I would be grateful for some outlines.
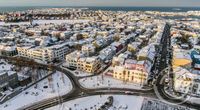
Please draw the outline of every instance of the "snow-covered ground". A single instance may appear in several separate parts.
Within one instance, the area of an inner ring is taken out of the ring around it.
[[[62,73],[58,72],[57,72],[53,74],[52,77],[47,78],[43,80],[36,85],[35,85],[24,91],[15,97],[4,103],[5,104],[0,105],[0,110],[14,110],[21,107],[46,99],[57,96],[69,93],[72,89],[72,86],[70,81],[67,76]],[[44,88],[45,86],[49,88]]]
[[[79,81],[83,87],[90,88],[102,88],[106,87],[115,88],[125,88],[136,89],[140,89],[142,88],[138,85],[134,85],[134,83],[126,82],[112,78],[112,77],[104,75],[100,75],[92,77],[91,77],[80,79]]]
[[[96,96],[92,96],[81,98],[66,102],[60,105],[55,106],[47,109],[48,110],[69,110],[71,108],[73,110],[95,110],[101,106],[103,104],[104,104],[109,96],[110,95],[98,95]],[[143,101],[144,98],[139,96],[135,96],[119,95],[112,95],[114,100],[113,102],[113,106],[108,109],[111,110],[140,110],[142,105]]]

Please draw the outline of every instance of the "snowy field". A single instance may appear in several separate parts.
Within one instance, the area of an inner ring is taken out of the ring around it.
[[[70,110],[71,107],[71,110],[95,110],[101,106],[103,104],[104,104],[109,96],[110,95],[101,95],[103,96],[97,95],[98,96],[93,96],[76,99],[68,102],[66,102],[60,105],[52,107],[45,110]],[[112,95],[114,100],[113,102],[113,106],[108,109],[109,110],[140,110],[142,105],[143,101],[144,98],[139,96],[135,96],[117,95]]]
[[[140,89],[142,88],[138,85],[134,85],[134,83],[123,82],[123,81],[115,79],[109,76],[104,75],[100,75],[98,76],[91,77],[80,79],[79,81],[83,87],[88,88],[102,88],[106,87],[115,88],[125,88],[136,89]]]
[[[14,110],[16,109],[24,106],[30,104],[46,99],[61,95],[69,93],[72,89],[72,85],[71,85],[70,81],[67,76],[66,77],[63,73],[57,72],[53,74],[52,77],[47,78],[40,82],[36,85],[35,85],[24,91],[15,97],[4,103],[5,104],[0,105],[0,110]]]

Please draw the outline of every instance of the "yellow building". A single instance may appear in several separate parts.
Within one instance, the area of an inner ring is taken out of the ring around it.
[[[117,79],[122,80],[128,82],[133,82],[135,84],[142,86],[148,83],[147,82],[148,75],[146,71],[142,71],[135,69],[126,69],[125,67],[121,66],[115,66],[114,69],[113,77]]]
[[[89,73],[94,73],[95,75],[95,71],[96,72],[100,69],[101,65],[100,59],[97,57],[83,57],[85,56],[80,57],[72,56],[73,54],[71,55],[66,55],[66,66],[70,67],[74,67],[81,71],[83,71]]]
[[[114,78],[127,82],[133,82],[133,83],[138,85],[143,86],[147,84],[148,75],[152,66],[151,63],[152,62],[146,61],[142,61],[130,60],[126,60],[124,65],[115,66],[113,70],[113,78]]]
[[[84,71],[84,68],[85,64],[84,66],[85,60],[87,58],[79,58],[77,61],[77,69],[83,71]]]
[[[81,67],[82,69],[81,65],[82,67],[82,60],[84,62],[82,58],[84,58],[84,54],[82,52],[78,51],[75,51],[65,56],[66,64],[66,66],[76,68],[78,68],[82,70]]]
[[[97,72],[98,68],[99,70],[101,66],[100,61],[101,60],[97,57],[90,57],[86,58],[86,59],[84,63],[84,70],[89,73],[92,73]]]

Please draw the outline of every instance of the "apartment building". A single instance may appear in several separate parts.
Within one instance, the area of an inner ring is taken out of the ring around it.
[[[76,51],[70,54],[66,55],[66,66],[69,67],[75,68],[81,71],[83,71],[89,73],[94,73],[101,67],[101,63],[100,58],[95,56],[91,57],[85,57],[85,55],[81,52]]]
[[[150,71],[153,64],[150,63],[152,62],[146,61],[139,61],[128,59],[127,59],[123,65],[115,66],[113,70],[113,78],[114,78],[125,81],[126,82],[134,82],[132,83],[136,84],[140,86],[143,86],[147,84],[148,76]]]
[[[85,67],[84,65],[85,69],[85,71],[89,73],[94,73],[94,75],[96,71],[100,69],[101,65],[100,60],[98,57],[87,57],[84,63]]]
[[[44,63],[49,63],[54,61],[63,60],[65,58],[65,54],[66,55],[68,50],[67,43],[62,43],[64,44],[59,44],[47,47],[37,46],[25,46],[17,47],[18,55],[20,56],[29,58],[34,60],[43,62]]]
[[[85,54],[80,51],[75,51],[65,56],[66,63],[65,66],[74,68],[78,68],[77,67],[81,69],[81,67],[76,65],[79,63],[79,64],[82,62],[79,62],[83,60],[84,59],[80,60],[78,59],[86,57],[85,56]]]

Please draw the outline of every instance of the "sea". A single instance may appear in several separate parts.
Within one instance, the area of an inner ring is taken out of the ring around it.
[[[92,10],[100,10],[117,11],[153,11],[170,12],[179,12],[196,11],[200,11],[200,7],[107,7],[109,6],[105,7],[92,6],[86,7],[79,7],[63,6],[22,6],[14,7],[10,7],[2,6],[4,7],[0,7],[0,12],[5,12],[18,11],[22,11],[32,9],[36,9],[53,8],[86,8]]]

